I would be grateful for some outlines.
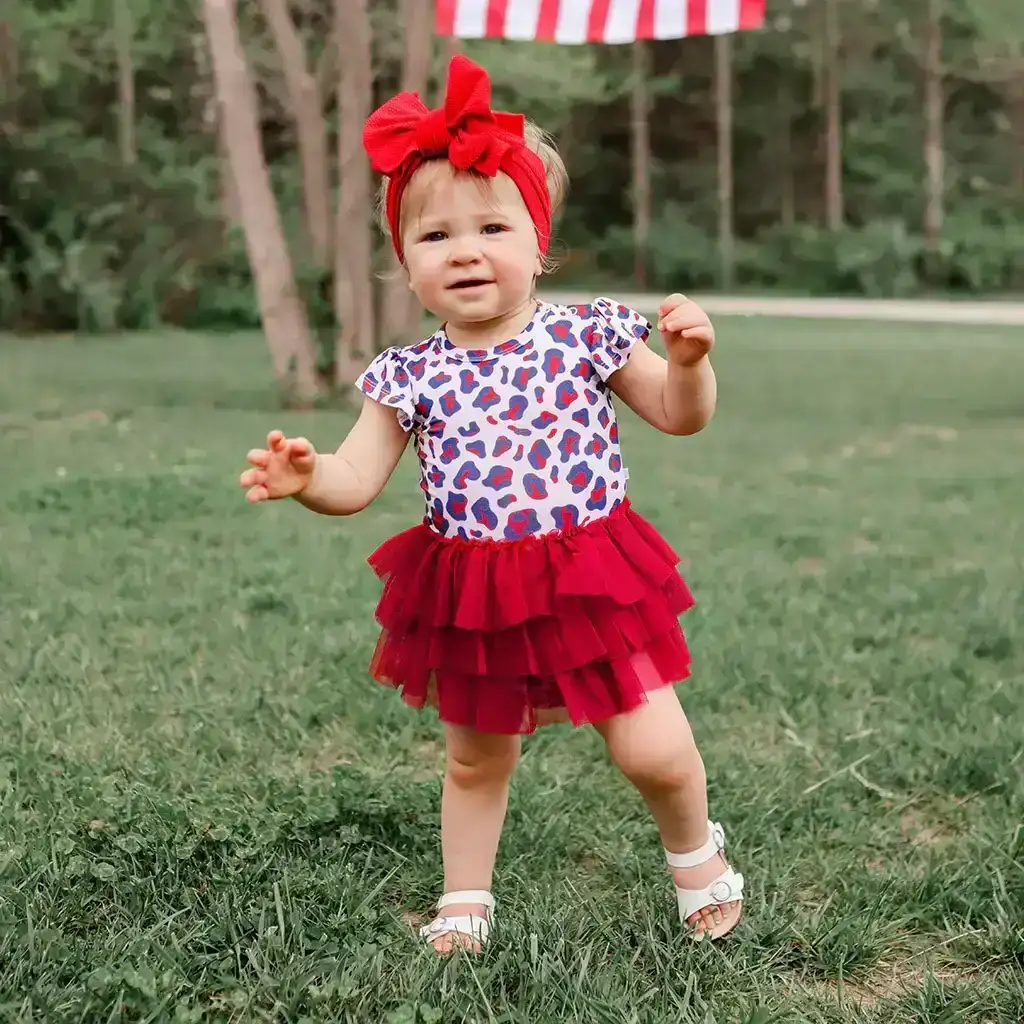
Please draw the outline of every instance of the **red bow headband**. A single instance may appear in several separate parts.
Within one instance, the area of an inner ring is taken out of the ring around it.
[[[516,183],[535,226],[541,253],[546,253],[551,233],[551,210],[545,170],[541,158],[524,144],[524,115],[491,111],[490,79],[484,69],[461,54],[451,59],[443,108],[428,110],[415,93],[406,92],[393,97],[371,114],[364,125],[363,144],[374,170],[387,176],[386,215],[396,253],[403,260],[399,224],[401,198],[415,171],[428,160],[446,157],[454,167],[492,177],[502,170]]]

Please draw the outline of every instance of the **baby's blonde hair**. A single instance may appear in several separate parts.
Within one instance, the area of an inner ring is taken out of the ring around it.
[[[569,183],[567,170],[551,136],[533,122],[527,121],[525,125],[524,136],[525,145],[539,156],[544,167],[551,207],[552,221],[556,219],[563,206]],[[391,234],[386,214],[386,196],[389,179],[385,176],[381,181],[377,196],[376,211],[376,220],[383,233],[390,238]],[[559,262],[550,249],[542,258],[543,272],[548,273],[557,268]],[[430,167],[436,161],[430,161],[423,166]],[[480,175],[481,179],[486,181],[485,176]]]

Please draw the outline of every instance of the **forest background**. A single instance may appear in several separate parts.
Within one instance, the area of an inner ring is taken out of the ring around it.
[[[616,46],[438,39],[429,0],[265,0],[237,7],[232,0],[18,0],[0,26],[0,329],[23,331],[106,331],[170,325],[206,329],[264,328],[279,384],[299,405],[353,378],[372,352],[406,335],[420,318],[401,282],[385,282],[391,253],[371,220],[375,184],[360,145],[361,124],[372,107],[401,87],[436,102],[449,55],[459,46],[486,66],[495,80],[495,106],[523,110],[555,136],[572,173],[570,200],[556,231],[565,264],[553,282],[559,287],[756,291],[802,295],[914,296],[923,294],[1004,295],[1024,293],[1024,23],[1012,0],[769,0],[765,28],[735,35]]]

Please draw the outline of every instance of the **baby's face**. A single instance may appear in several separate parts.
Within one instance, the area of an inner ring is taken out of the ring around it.
[[[411,287],[422,305],[443,321],[469,328],[505,317],[531,300],[535,281],[542,268],[535,227],[516,184],[502,172],[492,179],[455,171],[447,161],[432,161],[418,171],[408,186],[402,200],[402,243]]]

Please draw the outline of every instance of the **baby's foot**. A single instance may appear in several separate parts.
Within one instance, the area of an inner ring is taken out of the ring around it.
[[[712,903],[691,915],[686,922],[698,937],[716,939],[722,937],[735,928],[741,917],[741,902],[735,901],[717,905]],[[700,890],[708,886],[730,866],[723,853],[719,852],[703,863],[692,867],[684,868],[672,867],[671,870],[676,886],[683,889]]]
[[[476,953],[481,952],[481,942],[475,935],[463,930],[454,930],[445,931],[446,923],[452,919],[471,915],[489,921],[489,910],[484,904],[470,903],[446,905],[437,917],[421,931],[421,935],[430,943],[438,954],[449,954],[457,948],[464,948]],[[436,931],[436,936],[431,936],[431,931]]]

